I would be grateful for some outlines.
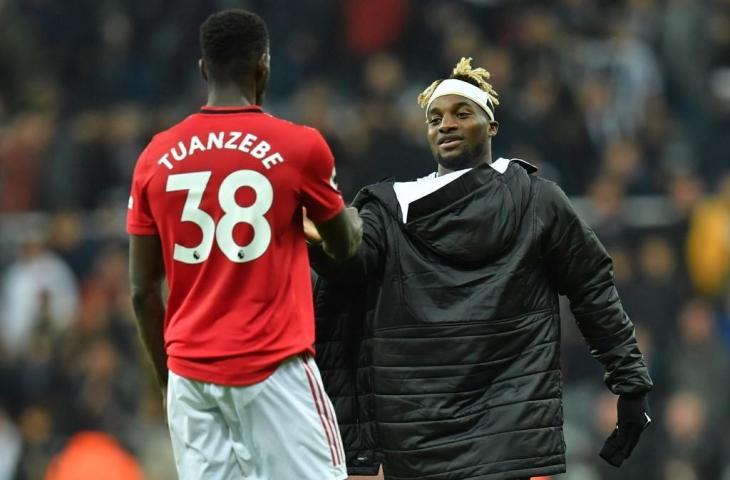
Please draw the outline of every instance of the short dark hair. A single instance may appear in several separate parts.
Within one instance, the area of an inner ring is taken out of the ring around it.
[[[231,9],[218,12],[211,15],[203,22],[200,28],[200,43],[202,56],[208,68],[208,75],[215,79],[230,81],[235,81],[252,74],[259,59],[267,50],[269,43],[269,34],[265,23],[257,14],[241,9]]]

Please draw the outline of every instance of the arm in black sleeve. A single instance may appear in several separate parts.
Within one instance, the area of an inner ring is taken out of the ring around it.
[[[591,354],[602,364],[606,372],[603,380],[614,394],[640,394],[651,390],[652,383],[644,360],[636,341],[634,325],[624,311],[615,286],[611,259],[591,228],[578,216],[563,191],[552,182],[541,181],[537,197],[538,218],[543,224],[542,250],[550,278],[560,294],[567,295],[578,326],[590,349]]]
[[[385,235],[382,212],[376,202],[367,202],[359,211],[362,222],[362,242],[355,255],[343,262],[337,262],[325,253],[321,245],[311,245],[309,248],[310,264],[317,274],[328,280],[350,284],[361,284],[378,273],[381,269],[385,248]]]

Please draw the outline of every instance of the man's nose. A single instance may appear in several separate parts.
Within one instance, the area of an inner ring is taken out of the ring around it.
[[[444,115],[439,126],[439,133],[446,133],[453,130],[457,127],[454,117],[450,115]]]

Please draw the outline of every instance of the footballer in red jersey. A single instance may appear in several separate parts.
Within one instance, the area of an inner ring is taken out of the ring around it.
[[[302,204],[314,222],[324,223],[342,211],[344,202],[332,183],[334,159],[322,137],[315,129],[299,126],[266,114],[257,106],[238,107],[205,107],[170,129],[155,136],[140,157],[134,173],[127,228],[132,235],[159,235],[169,288],[165,327],[165,342],[170,370],[191,379],[228,385],[248,385],[267,378],[282,360],[300,352],[310,352],[314,337],[310,276],[302,225]]]
[[[130,266],[133,302],[141,334],[166,395],[167,413],[180,478],[237,478],[249,471],[260,471],[264,478],[345,478],[344,457],[332,407],[323,389],[313,360],[314,323],[309,266],[303,227],[303,208],[322,234],[324,245],[333,257],[341,260],[353,255],[362,237],[358,212],[346,208],[334,182],[334,158],[318,130],[290,123],[264,112],[260,106],[269,74],[268,34],[261,18],[247,11],[231,10],[212,15],[201,27],[201,71],[209,86],[208,104],[170,129],[156,135],[138,158],[133,177],[126,225],[130,238]],[[169,291],[166,305],[162,304],[161,285],[165,278]]]

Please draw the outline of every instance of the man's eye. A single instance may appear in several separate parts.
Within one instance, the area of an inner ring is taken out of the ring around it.
[[[460,112],[456,114],[457,118],[463,119],[468,117],[472,114],[469,112]]]
[[[429,125],[435,126],[439,124],[441,120],[439,117],[433,117],[428,121]]]

